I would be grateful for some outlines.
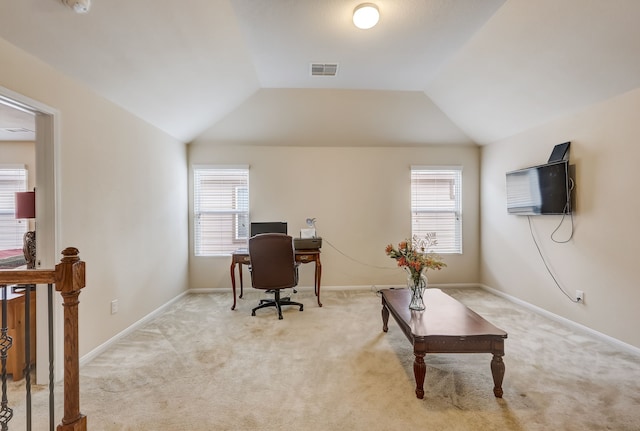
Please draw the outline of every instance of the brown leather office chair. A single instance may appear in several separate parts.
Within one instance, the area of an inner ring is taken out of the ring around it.
[[[267,307],[276,307],[279,319],[283,319],[281,306],[286,305],[294,305],[299,306],[299,310],[303,312],[303,304],[291,301],[289,297],[281,298],[280,293],[282,289],[295,287],[298,282],[297,266],[295,260],[292,236],[278,233],[267,233],[254,236],[249,239],[250,270],[252,286],[257,289],[274,291],[274,299],[262,299],[257,307],[252,310],[252,316],[255,316],[256,310]]]

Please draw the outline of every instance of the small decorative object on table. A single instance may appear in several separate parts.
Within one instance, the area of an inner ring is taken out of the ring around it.
[[[439,270],[446,266],[439,255],[429,252],[430,247],[437,245],[436,232],[430,232],[423,238],[419,238],[415,234],[411,240],[406,240],[399,243],[396,250],[391,244],[387,245],[385,251],[388,256],[396,260],[399,267],[403,267],[408,273],[407,284],[412,293],[409,309],[421,311],[425,309],[423,298],[423,292],[427,288],[428,282],[425,272],[429,269],[434,269]]]

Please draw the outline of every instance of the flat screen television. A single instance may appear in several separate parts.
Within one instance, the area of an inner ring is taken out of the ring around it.
[[[250,222],[250,236],[252,237],[258,234],[267,233],[280,233],[287,234],[287,222]]]
[[[506,178],[507,210],[509,214],[528,215],[565,214],[571,213],[571,182],[568,161],[565,160],[508,172]]]

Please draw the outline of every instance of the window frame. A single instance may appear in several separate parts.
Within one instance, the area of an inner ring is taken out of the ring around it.
[[[411,226],[412,236],[424,237],[427,233],[435,232],[437,243],[430,251],[441,254],[463,254],[462,221],[463,220],[462,209],[463,198],[462,194],[463,170],[462,166],[411,166]],[[433,183],[426,183],[426,181],[445,181],[450,182],[449,188],[450,200],[441,198],[444,193],[437,193],[442,191],[442,187],[438,190],[433,187]],[[424,216],[429,214],[435,216],[432,222],[424,221]]]
[[[249,218],[249,165],[193,165],[193,247],[194,255],[199,257],[216,256],[230,256],[233,251],[240,248],[246,247],[249,230],[248,222]],[[246,190],[243,199],[241,190]],[[242,236],[243,230],[247,236]],[[244,226],[240,226],[244,222]]]

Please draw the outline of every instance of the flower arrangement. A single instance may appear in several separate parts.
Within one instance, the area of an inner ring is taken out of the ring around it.
[[[408,271],[416,286],[418,285],[423,270],[430,269],[439,270],[447,266],[438,255],[428,250],[437,244],[436,236],[436,232],[429,232],[424,238],[420,238],[416,235],[413,236],[411,241],[407,240],[400,242],[395,250],[391,244],[386,246],[385,251],[388,256],[396,260],[399,267],[403,267]]]

